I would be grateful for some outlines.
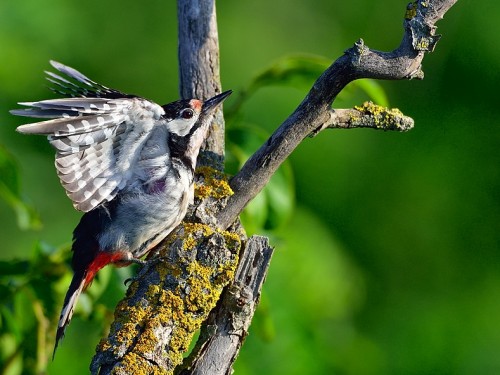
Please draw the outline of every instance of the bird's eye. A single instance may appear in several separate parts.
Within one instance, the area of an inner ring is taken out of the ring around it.
[[[193,110],[189,109],[185,109],[181,114],[182,118],[187,119],[188,119],[192,118],[194,114]]]

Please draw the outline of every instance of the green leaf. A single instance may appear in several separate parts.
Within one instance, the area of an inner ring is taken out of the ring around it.
[[[268,214],[265,226],[265,229],[270,230],[275,229],[287,222],[292,215],[295,205],[295,194],[293,174],[289,163],[285,162],[276,172],[264,189],[267,198],[268,210]]]
[[[92,283],[92,288],[88,288],[86,292],[94,301],[98,299],[102,294],[108,286],[111,279],[111,275],[113,271],[114,271],[112,267],[108,266],[101,269],[93,280]]]
[[[263,230],[271,230],[278,227],[287,221],[293,211],[295,199],[293,175],[290,166],[285,162],[276,172],[266,186],[247,206],[240,216],[243,224],[248,233],[257,233]],[[226,157],[228,161],[226,167],[231,172],[239,170],[247,160],[265,141],[268,137],[266,133],[256,126],[239,124],[239,125],[228,130],[228,144]]]
[[[262,191],[253,199],[252,199],[241,213],[240,218],[245,229],[248,234],[252,234],[257,233],[263,229],[267,220],[268,214],[268,203],[266,194]]]
[[[247,100],[257,91],[262,87],[279,85],[284,86],[289,86],[301,89],[307,90],[311,85],[329,65],[330,61],[324,57],[311,55],[296,55],[294,56],[286,56],[281,58],[273,63],[252,79],[248,86],[239,91],[239,95],[233,101],[233,105],[225,110],[226,119],[229,120],[235,116]]]
[[[252,328],[261,339],[266,342],[272,342],[276,337],[276,325],[274,320],[271,314],[272,309],[268,294],[265,288],[262,291],[261,300],[255,314],[254,319],[252,322]]]
[[[389,107],[389,101],[387,96],[383,88],[380,83],[375,80],[369,79],[361,79],[359,80],[353,81],[354,86],[362,91],[368,96],[370,100],[377,104],[385,107]]]
[[[226,109],[226,117],[233,118],[236,113],[238,113],[244,103],[262,87],[273,86],[281,86],[292,87],[302,90],[309,90],[313,84],[328,67],[332,64],[331,60],[325,57],[312,55],[294,55],[280,58],[253,78],[248,86],[242,90],[240,92],[232,106]],[[341,103],[361,93],[365,94],[369,99],[377,104],[384,106],[388,106],[388,102],[387,97],[381,85],[374,80],[368,79],[361,79],[352,82],[340,92],[335,101]]]
[[[22,229],[41,229],[41,222],[38,214],[33,207],[26,202],[21,195],[20,186],[19,168],[13,156],[2,146],[0,146],[0,198],[4,200],[16,213],[18,226]]]
[[[287,56],[278,60],[254,78],[250,86],[248,91],[254,91],[263,86],[280,85],[295,87],[301,89],[308,89],[311,85],[324,71],[331,64],[330,60],[320,56],[306,55],[299,55],[295,56]]]
[[[250,125],[239,125],[239,126],[228,130],[228,136],[227,140],[228,144],[226,169],[229,173],[238,171],[255,150],[257,150],[266,138],[266,134],[260,128]],[[244,226],[248,233],[256,233],[265,226],[268,214],[267,198],[265,194],[261,193],[254,198],[247,206],[240,217]]]
[[[0,274],[2,278],[8,276],[9,278],[13,276],[26,275],[30,269],[30,262],[27,260],[4,260],[0,262]]]
[[[0,180],[5,186],[10,191],[15,195],[20,195],[20,188],[18,172],[18,166],[14,158],[4,147],[0,145]]]
[[[60,307],[60,293],[58,293],[58,287],[59,283],[69,272],[69,268],[67,263],[69,255],[68,246],[55,247],[43,242],[37,242],[32,252],[30,260],[30,270],[27,276],[28,280],[27,285],[31,288],[32,294],[32,298],[40,301],[47,316],[56,316]]]
[[[10,333],[15,337],[18,342],[22,341],[22,325],[20,321],[16,319],[12,310],[11,306],[4,305],[0,309],[1,323],[2,321],[1,330],[2,333]]]

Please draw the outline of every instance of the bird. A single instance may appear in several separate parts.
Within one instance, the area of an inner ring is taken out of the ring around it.
[[[181,99],[162,106],[141,97],[124,93],[97,83],[75,69],[55,61],[49,61],[58,73],[47,71],[47,78],[53,85],[50,89],[63,98],[17,103],[26,108],[9,111],[14,115],[45,119],[39,122],[22,125],[16,128],[19,133],[45,135],[56,151],[55,165],[59,179],[74,208],[85,213],[73,232],[72,251],[73,277],[65,297],[56,332],[53,357],[71,319],[79,296],[89,286],[99,270],[109,264],[124,266],[134,263],[143,263],[142,258],[168,235],[184,218],[189,204],[193,202],[194,174],[198,154],[207,134],[213,112],[233,91],[229,90],[204,101],[199,99]]]

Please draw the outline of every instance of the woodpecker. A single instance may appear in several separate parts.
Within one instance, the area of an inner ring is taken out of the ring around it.
[[[50,143],[56,150],[55,166],[61,183],[76,209],[85,212],[73,233],[72,264],[74,275],[65,298],[56,333],[54,353],[71,319],[78,297],[89,285],[98,271],[109,263],[122,266],[137,262],[172,231],[184,218],[189,204],[193,201],[193,183],[197,157],[208,130],[213,109],[232,93],[228,90],[204,102],[198,99],[180,100],[162,106],[138,96],[126,94],[93,81],[78,71],[55,61],[50,64],[64,76],[47,71],[47,79],[55,86],[50,89],[66,98],[17,103],[28,108],[10,111],[15,115],[49,119],[44,121],[18,126],[19,133],[47,135]]]

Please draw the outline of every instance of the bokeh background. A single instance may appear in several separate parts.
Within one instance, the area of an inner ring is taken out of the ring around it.
[[[251,231],[267,232],[276,248],[261,304],[235,368],[238,374],[500,374],[500,126],[497,116],[500,56],[498,45],[500,2],[491,1],[459,1],[438,25],[442,38],[435,51],[423,60],[424,81],[381,82],[390,104],[415,119],[415,129],[406,134],[367,130],[327,131],[302,143],[281,173],[287,182],[282,194],[274,189],[275,203],[283,198],[285,214],[273,223],[249,224]],[[60,186],[53,167],[53,152],[43,137],[24,137],[13,130],[24,121],[7,114],[18,102],[50,98],[42,74],[51,58],[76,68],[105,85],[163,103],[177,99],[176,7],[174,1],[109,1],[25,0],[0,2],[0,143],[17,161],[22,195],[36,211],[43,225],[39,230],[20,229],[13,207],[0,198],[0,256],[5,267],[14,259],[29,259],[36,250],[67,246],[80,215],[74,211]],[[257,75],[285,55],[314,54],[333,60],[361,36],[370,48],[390,51],[399,44],[406,1],[253,0],[217,2],[223,88],[243,91]],[[290,114],[307,92],[307,87],[274,85],[255,91],[227,127],[233,136],[243,126],[262,136],[270,133]],[[78,312],[54,361],[48,364],[48,374],[86,374],[95,347],[109,318]],[[13,310],[10,326],[3,315],[0,353],[5,373],[14,374],[34,366],[23,352],[33,351],[33,343],[26,340],[16,353],[18,332],[7,332],[16,321],[34,313],[35,303],[3,301],[3,313]],[[123,296],[122,271],[106,271],[108,286],[95,300],[94,312],[109,309]],[[368,99],[363,90],[354,90],[333,106],[350,107]],[[56,315],[70,277],[66,275],[60,279],[52,315]],[[3,268],[2,286],[22,283],[22,277],[4,278],[10,271]],[[227,145],[238,149],[237,135]]]

